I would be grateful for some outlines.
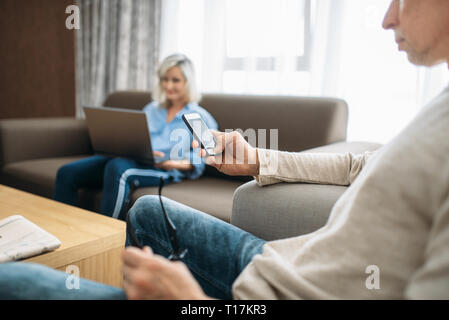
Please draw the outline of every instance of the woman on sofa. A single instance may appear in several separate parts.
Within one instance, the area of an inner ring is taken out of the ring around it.
[[[191,136],[182,119],[182,114],[196,112],[200,114],[210,129],[217,129],[217,124],[214,118],[203,108],[198,103],[200,96],[197,90],[193,65],[190,59],[180,53],[166,57],[159,67],[157,74],[158,78],[152,93],[153,101],[142,109],[147,113],[149,124],[151,140],[155,158],[166,160],[158,162],[153,166],[142,164],[132,159],[111,157],[96,155],[65,165],[58,170],[57,177],[55,184],[54,199],[61,202],[76,206],[78,202],[78,189],[83,188],[102,188],[101,210],[102,214],[116,218],[124,219],[125,202],[129,195],[131,185],[140,187],[157,186],[162,176],[166,180],[177,182],[183,179],[198,179],[204,171],[205,164],[191,148]]]

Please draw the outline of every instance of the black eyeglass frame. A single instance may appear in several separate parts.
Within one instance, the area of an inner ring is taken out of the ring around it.
[[[160,177],[159,187],[158,192],[159,199],[164,218],[169,234],[170,242],[172,246],[173,252],[168,258],[169,260],[174,261],[180,261],[184,258],[187,253],[188,249],[180,250],[177,235],[177,230],[175,225],[166,212],[162,199],[162,189],[164,185],[164,178]],[[137,238],[129,220],[129,210],[126,214],[126,219],[127,229],[128,233],[131,238],[131,245],[138,247],[143,250],[143,246]],[[138,181],[136,180],[131,184],[130,197],[133,190],[138,187]],[[169,180],[173,179],[170,176]]]

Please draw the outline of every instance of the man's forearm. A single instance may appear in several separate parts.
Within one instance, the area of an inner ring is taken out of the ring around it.
[[[258,153],[258,148],[251,149],[252,155],[248,157],[249,164],[248,165],[248,175],[253,176],[258,176],[259,174],[260,169],[260,165]],[[254,161],[249,161],[252,160]]]
[[[296,182],[341,185],[348,185],[353,182],[363,168],[365,163],[372,153],[367,153],[360,155],[355,155],[350,153],[342,154],[318,153],[297,153],[283,152],[272,150],[258,149],[258,174],[254,175],[257,181],[261,185],[266,185],[281,182]]]

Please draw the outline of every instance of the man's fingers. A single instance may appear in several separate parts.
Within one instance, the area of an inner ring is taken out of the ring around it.
[[[129,277],[124,276],[123,287],[128,299],[132,300],[136,298],[137,294],[134,288],[134,286],[130,280]],[[123,274],[126,275],[125,270],[123,270]]]
[[[212,156],[208,156],[205,160],[206,164],[212,166],[215,164],[215,158]]]
[[[151,283],[152,279],[150,274],[145,274],[145,276],[142,276],[142,272],[137,269],[128,268],[124,267],[123,269],[124,279],[123,284],[123,288],[129,300],[140,300],[146,298],[146,294],[149,293],[141,290],[141,289]]]
[[[129,265],[123,265],[122,268],[123,277],[124,283],[125,284],[129,285],[133,283],[132,274],[133,276],[133,271],[137,269],[136,268],[128,266]]]
[[[149,246],[145,246],[143,249],[143,250],[146,254],[153,255],[153,251],[152,250]]]
[[[140,300],[140,297],[137,292],[134,288],[134,286],[124,286],[124,290],[126,294],[128,300]]]
[[[215,156],[208,156],[205,160],[206,164],[210,166],[217,167],[218,164],[217,163]]]
[[[215,146],[214,151],[216,154],[220,154],[224,151],[226,144],[226,136],[229,134],[227,133],[220,132],[212,130],[211,131],[214,136],[216,143],[216,148]]]
[[[225,142],[223,142],[227,145],[232,144],[234,148],[237,143],[238,142],[239,142],[240,133],[236,131],[232,131],[234,132],[227,133],[225,138]]]
[[[140,249],[135,247],[127,247],[124,251],[122,255],[123,260],[124,264],[132,267],[136,267],[141,263],[144,258],[148,256],[148,253],[142,252],[144,251]]]
[[[213,130],[209,130],[213,135],[216,142],[216,147],[215,145],[214,152],[217,154],[221,154],[224,150],[226,145],[228,133],[225,133]],[[194,139],[192,143],[192,148],[195,149],[200,148],[200,143],[196,140]],[[200,149],[199,153],[200,157],[204,158],[207,157],[207,153],[204,149]]]

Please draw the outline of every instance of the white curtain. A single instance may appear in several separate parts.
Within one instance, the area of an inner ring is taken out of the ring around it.
[[[100,106],[108,94],[117,90],[133,89],[150,90],[159,58],[161,0],[78,0],[77,4],[80,8],[81,24],[76,37],[77,116],[82,117],[82,106]]]
[[[297,72],[295,51],[301,51],[300,42],[292,42],[287,39],[296,36],[301,32],[295,26],[301,27],[302,21],[294,21],[294,19],[285,19],[285,15],[295,18],[295,10],[301,19],[301,7],[309,0],[191,0],[187,1],[173,0],[165,0],[163,3],[161,49],[161,58],[174,52],[181,52],[188,55],[194,61],[200,83],[204,92],[246,93],[263,94],[293,94],[297,92],[297,85],[302,86],[301,79],[308,76],[303,73]],[[226,56],[239,56],[245,56],[240,62],[241,70],[227,68]],[[284,38],[278,36],[278,30],[291,33]],[[271,76],[273,72],[277,73],[275,77]]]
[[[200,86],[204,92],[299,95],[340,97],[349,103],[348,140],[364,140],[385,143],[395,136],[416,114],[420,108],[448,84],[449,76],[446,66],[442,65],[432,68],[415,67],[408,62],[404,53],[398,53],[393,32],[383,30],[381,26],[382,20],[391,0],[311,0],[311,53],[307,70],[297,70],[289,57],[278,56],[271,71],[256,71],[250,67],[254,65],[251,59],[246,59],[242,71],[227,71],[225,67],[226,47],[226,31],[233,19],[225,16],[235,14],[235,22],[242,15],[257,15],[263,1],[240,0],[242,11],[251,4],[252,10],[232,13],[226,10],[226,2],[231,0],[163,0],[161,56],[176,52],[183,52],[192,58],[197,70]],[[255,31],[254,37],[248,37],[248,43],[265,34],[267,30],[261,30],[259,34]],[[279,6],[290,4],[292,0],[278,0]],[[280,32],[279,37],[294,41],[292,37]],[[284,19],[294,19],[288,14]]]

